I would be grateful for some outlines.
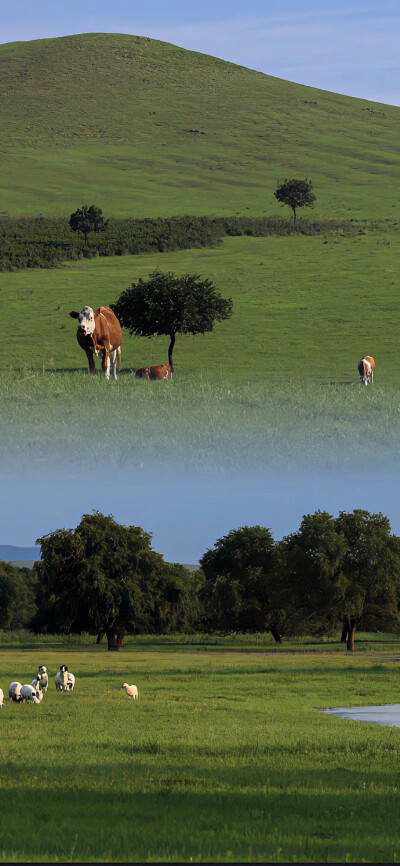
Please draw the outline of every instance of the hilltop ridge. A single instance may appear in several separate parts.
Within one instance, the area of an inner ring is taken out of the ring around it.
[[[381,215],[381,198],[394,203],[393,183],[399,169],[398,134],[400,108],[381,105],[288,82],[234,64],[145,37],[96,33],[0,45],[0,146],[6,190],[4,213],[67,213],[73,204],[89,197],[114,215],[161,216],[186,213],[278,212],[279,206],[270,195],[267,208],[265,191],[281,177],[297,175],[311,177],[318,186],[317,214],[340,216],[359,216],[366,193],[371,203],[368,216]]]

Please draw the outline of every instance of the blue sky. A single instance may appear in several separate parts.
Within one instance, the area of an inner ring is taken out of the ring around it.
[[[270,527],[276,540],[296,530],[304,513],[312,513],[318,509],[326,510],[335,515],[341,510],[364,508],[371,511],[381,511],[389,517],[394,532],[400,534],[399,472],[375,471],[372,462],[369,471],[345,472],[305,472],[228,474],[211,477],[193,473],[183,476],[177,471],[172,474],[104,474],[97,493],[93,494],[94,485],[84,476],[48,473],[3,477],[0,505],[0,543],[21,546],[33,546],[36,538],[60,528],[74,528],[79,522],[82,514],[96,509],[106,514],[112,513],[117,521],[125,525],[138,525],[153,534],[153,545],[167,560],[194,563],[220,537],[238,526],[257,524]]]
[[[245,3],[234,0],[205,0],[201,3],[190,3],[185,0],[149,0],[145,3],[134,0],[94,0],[61,2],[57,0],[20,0],[17,4],[0,0],[0,41],[4,42],[52,37],[83,32],[116,32],[150,36],[193,50],[212,55],[282,78],[324,89],[400,106],[400,6],[397,0],[385,0],[348,3],[343,1],[305,0],[300,4],[294,0],[249,0]]]

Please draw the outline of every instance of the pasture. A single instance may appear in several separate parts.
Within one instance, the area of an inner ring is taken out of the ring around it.
[[[40,706],[9,704],[1,711],[0,860],[9,862],[156,861],[199,862],[272,861],[305,862],[399,862],[398,833],[398,784],[399,730],[325,716],[320,709],[344,705],[380,704],[398,701],[398,637],[389,642],[374,635],[375,648],[349,658],[336,641],[323,639],[270,654],[267,641],[242,640],[235,645],[201,647],[170,640],[132,639],[120,653],[107,653],[103,647],[78,646],[58,638],[44,638],[35,646],[1,648],[1,685],[5,690],[12,678],[30,681],[40,663],[46,663],[53,675],[63,661],[77,676],[74,693],[57,694],[52,683]],[[140,700],[131,703],[121,688],[124,681],[138,685]]]
[[[373,452],[375,463],[397,461],[400,396],[397,383],[399,300],[395,275],[400,242],[396,232],[381,229],[350,238],[291,237],[287,238],[230,238],[214,249],[82,261],[51,270],[1,274],[1,312],[8,340],[1,357],[2,374],[0,388],[2,460],[9,467],[23,459],[40,464],[45,459],[89,459],[97,453],[99,438],[112,461],[135,466],[154,459],[168,463],[179,461],[181,465],[238,466],[303,460],[312,454],[313,460],[326,464],[364,459]],[[197,273],[210,278],[225,297],[233,297],[233,319],[216,325],[213,333],[198,337],[178,336],[174,352],[176,372],[172,382],[135,381],[131,369],[167,360],[168,338],[141,339],[123,335],[122,372],[117,383],[85,375],[88,360],[76,342],[76,326],[68,310],[111,303],[132,282],[156,269]],[[368,352],[376,358],[375,385],[364,389],[359,383],[357,363]],[[118,423],[104,424],[104,418],[116,418]],[[360,427],[369,434],[360,438]]]

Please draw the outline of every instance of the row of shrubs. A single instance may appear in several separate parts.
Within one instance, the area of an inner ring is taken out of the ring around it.
[[[197,217],[189,216],[149,219],[109,219],[106,232],[91,233],[86,246],[82,235],[72,232],[67,218],[52,218],[39,216],[18,218],[0,217],[0,271],[10,271],[28,268],[47,268],[56,266],[64,261],[94,257],[171,251],[190,248],[211,247],[219,243],[224,236],[257,236],[302,234],[313,235],[332,233],[350,234],[357,230],[353,222],[336,220],[316,221],[298,220],[295,224],[290,220],[271,217]]]

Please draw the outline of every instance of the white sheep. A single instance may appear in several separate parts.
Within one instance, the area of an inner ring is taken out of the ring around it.
[[[4,706],[4,693],[2,689],[0,687],[0,708],[3,708]]]
[[[133,699],[136,700],[138,699],[138,690],[136,685],[129,685],[125,682],[122,687],[123,688],[124,688],[128,697]]]
[[[26,701],[32,701],[36,704],[41,703],[43,696],[42,690],[37,690],[30,684],[26,684],[21,686],[21,700]]]
[[[14,681],[10,684],[9,689],[9,698],[16,702],[20,702],[22,699],[21,694],[21,690],[22,686],[21,683],[17,682],[18,681]]]
[[[48,670],[46,666],[44,665],[40,665],[38,669],[38,675],[40,678],[40,687],[43,692],[46,692],[48,689],[49,678],[48,675]],[[32,685],[34,684],[32,681]]]
[[[72,673],[68,671],[68,667],[64,665],[60,665],[60,670],[55,677],[55,685],[57,690],[62,691],[73,691],[75,684],[75,677]]]

